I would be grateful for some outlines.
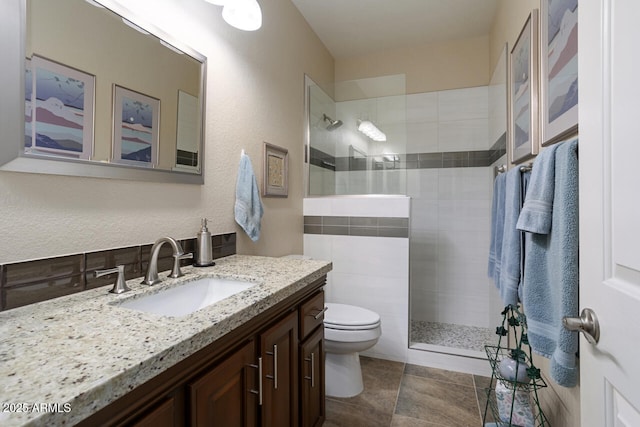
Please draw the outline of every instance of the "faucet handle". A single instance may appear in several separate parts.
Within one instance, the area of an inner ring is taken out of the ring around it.
[[[180,254],[173,255],[174,259],[174,262],[172,270],[169,276],[169,277],[173,278],[177,278],[182,276],[185,274],[181,272],[180,265],[180,261],[184,259],[188,259],[193,258],[193,253],[178,253]]]
[[[96,270],[95,273],[96,278],[115,273],[118,273],[116,281],[113,287],[109,292],[119,294],[130,290],[126,284],[124,277],[124,265],[119,265],[110,269]]]

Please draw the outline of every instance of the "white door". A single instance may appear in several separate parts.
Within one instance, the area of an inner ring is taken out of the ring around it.
[[[600,324],[600,342],[592,346],[582,337],[580,346],[581,398],[581,426],[640,426],[640,0],[587,0],[579,3],[579,77],[580,115],[579,119],[580,207],[580,305],[594,309]]]

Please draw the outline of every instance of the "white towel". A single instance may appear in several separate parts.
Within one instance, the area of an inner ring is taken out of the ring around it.
[[[258,186],[249,156],[243,153],[241,156],[237,179],[236,190],[236,198],[234,210],[236,221],[254,242],[258,240],[260,236],[261,220],[264,211],[260,197]]]

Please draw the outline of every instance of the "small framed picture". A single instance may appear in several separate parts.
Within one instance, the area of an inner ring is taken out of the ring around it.
[[[41,57],[34,55],[30,60],[26,59],[25,73],[25,153],[42,154],[68,158],[90,159],[93,151],[94,121],[94,93],[95,79],[93,75]]]
[[[288,197],[288,150],[265,142],[264,145],[264,180],[263,196],[268,197]]]
[[[158,162],[160,100],[125,88],[114,84],[113,133],[112,162],[122,164],[152,168],[156,166]]]
[[[545,146],[562,140],[576,133],[578,129],[578,0],[565,0],[559,1],[541,0],[541,99],[542,145]]]
[[[538,12],[535,8],[529,15],[510,53],[509,62],[510,81],[509,88],[509,123],[511,162],[518,163],[537,154],[539,149],[538,94]]]

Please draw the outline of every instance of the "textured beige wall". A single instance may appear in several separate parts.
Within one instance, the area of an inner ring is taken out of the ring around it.
[[[507,0],[499,0],[499,4],[490,33],[490,58],[491,70],[495,67],[505,43],[508,42],[508,50],[511,50],[530,12],[534,9],[540,9],[540,0],[521,0],[517,1]]]
[[[238,252],[248,254],[280,255],[302,251],[302,156],[304,73],[308,74],[318,83],[333,82],[334,64],[332,58],[290,0],[262,0],[263,26],[258,32],[243,32],[227,25],[221,18],[221,8],[200,0],[127,0],[127,7],[208,57],[205,186],[163,184],[5,172],[0,172],[0,228],[0,263],[152,242],[162,235],[180,238],[195,237],[202,215],[210,219],[210,230],[214,233],[238,231]],[[260,241],[253,244],[235,223],[233,217],[235,183],[241,148],[250,155],[258,180],[261,185],[263,140],[289,149],[289,198],[264,198],[265,213]]]
[[[375,53],[361,56],[336,60],[335,77],[337,82],[400,74],[406,74],[406,90],[408,94],[481,86],[489,84],[491,70],[489,66],[489,36],[450,41]]]

